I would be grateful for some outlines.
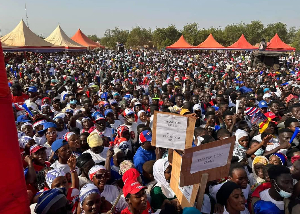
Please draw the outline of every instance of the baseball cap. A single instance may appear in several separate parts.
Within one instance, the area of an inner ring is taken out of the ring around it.
[[[271,94],[269,93],[267,93],[263,95],[263,99],[268,98],[272,97],[271,96]]]
[[[193,110],[194,112],[197,111],[201,110],[202,112],[201,105],[200,104],[196,104],[193,106]]]
[[[261,100],[258,105],[260,109],[261,108],[268,108],[268,105],[266,101],[262,100]]]
[[[127,108],[127,109],[124,110],[123,115],[126,116],[131,115],[129,114],[134,114],[134,110],[133,112],[132,110]]]
[[[146,141],[151,142],[152,140],[152,134],[150,130],[145,130],[141,132],[139,136],[139,142],[141,143],[148,142]]]
[[[42,130],[38,132],[41,136],[42,135],[46,132],[48,128],[57,128],[56,124],[52,122],[45,122],[44,124],[43,122],[43,127],[44,125],[43,130]]]
[[[142,189],[146,189],[146,187],[141,185],[139,182],[135,182],[131,183],[126,183],[123,188],[123,192],[125,199],[128,195],[129,194],[135,194],[142,190]]]
[[[105,120],[105,117],[100,113],[96,114],[94,117],[95,121],[104,120]]]
[[[140,173],[136,170],[138,169],[132,168],[129,169],[123,174],[122,179],[124,183],[125,186],[127,182],[132,182],[130,181],[134,182],[138,180],[137,179],[140,175]]]
[[[25,116],[27,115],[21,115],[17,117],[17,123],[19,123],[32,122]]]
[[[52,145],[51,144],[51,149],[55,152],[60,148],[65,145],[69,143],[65,140],[63,139],[59,139],[55,141],[54,141]]]
[[[37,92],[37,87],[33,86],[31,86],[30,88],[29,86],[28,92],[34,92],[32,93]]]
[[[271,89],[267,88],[266,88],[262,91],[265,93],[269,91]]]
[[[46,149],[46,147],[36,144],[30,147],[30,155],[31,155],[36,152],[40,150],[41,149]]]
[[[100,97],[102,99],[103,99],[107,100],[108,96],[108,93],[107,92],[103,92]]]
[[[119,103],[115,100],[111,100],[110,103],[110,105],[118,104]]]
[[[105,117],[110,113],[113,113],[113,110],[111,109],[107,109],[107,111],[106,109],[104,113]]]

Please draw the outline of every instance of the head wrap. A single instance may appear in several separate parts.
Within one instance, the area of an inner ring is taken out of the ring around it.
[[[99,194],[100,197],[101,194],[99,190],[98,189],[96,185],[88,183],[90,184],[86,184],[81,188],[80,192],[79,197],[80,206],[82,207],[84,201],[86,197],[87,197],[92,194]]]
[[[19,147],[23,149],[24,149],[26,145],[29,141],[33,139],[34,138],[32,138],[28,136],[21,136],[23,137],[19,138]]]
[[[41,98],[43,99],[41,100],[43,104],[44,100],[49,100],[47,101],[51,102],[51,99],[48,97],[43,97],[45,98]]]
[[[65,172],[59,168],[54,169],[49,171],[48,172],[46,175],[45,179],[47,184],[50,189],[52,184],[54,180],[54,179],[60,176],[65,176]]]
[[[33,124],[33,128],[35,128],[40,125],[44,125],[42,124],[48,122],[45,120],[41,120],[39,121],[38,121]]]
[[[64,138],[67,142],[69,140],[72,135],[77,135],[73,132],[67,132],[64,136],[63,134],[63,140]]]
[[[87,141],[88,144],[90,148],[94,148],[95,147],[101,146],[103,145],[103,141],[101,137],[100,137],[98,133],[94,132],[95,133],[92,133],[88,136]]]
[[[161,188],[164,195],[168,198],[172,198],[176,195],[175,194],[171,188],[169,183],[168,182],[165,178],[164,173],[167,168],[170,164],[169,161],[168,161],[164,159],[159,159],[154,163],[153,168],[153,174],[154,178],[157,182],[157,186],[158,184]]]
[[[239,144],[239,139],[241,139],[243,137],[247,136],[248,138],[248,133],[246,131],[239,129],[237,129],[235,133],[236,139],[236,144]]]
[[[26,122],[22,124],[21,129],[21,131],[24,127],[25,129],[25,126],[31,126],[32,128],[32,124],[28,122]]]
[[[285,166],[287,162],[287,158],[284,154],[280,153],[276,153],[272,154],[269,158],[269,161],[272,156],[277,156],[280,160],[282,165]]]
[[[217,203],[222,204],[220,205],[226,206],[227,201],[232,192],[236,189],[240,189],[240,187],[235,183],[231,181],[226,181],[221,187],[217,193],[216,197],[217,201]]]
[[[66,192],[65,188],[53,188],[55,189],[51,189],[44,192],[39,196],[37,204],[34,211],[38,214],[46,214],[51,208],[54,204],[60,200],[64,200],[66,205],[67,201],[66,196],[65,190]]]
[[[88,174],[91,181],[92,181],[94,176],[98,171],[102,170],[106,170],[106,168],[104,166],[100,165],[96,165],[94,166],[89,170]]]
[[[134,165],[132,161],[128,160],[123,160],[125,161],[121,162],[119,168],[120,166],[120,175],[122,175],[128,170],[135,167],[134,166]]]
[[[264,156],[257,156],[253,159],[252,166],[253,176],[256,181],[256,183],[261,183],[265,182],[265,180],[259,177],[258,176],[256,173],[254,168],[255,164],[259,163],[265,165],[267,165],[269,163],[268,159]]]

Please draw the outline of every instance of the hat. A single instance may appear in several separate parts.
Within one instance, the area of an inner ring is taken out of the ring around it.
[[[123,188],[123,192],[125,199],[128,195],[129,194],[135,194],[142,190],[142,189],[146,189],[148,187],[143,186],[138,182],[135,182],[131,183],[126,183]]]
[[[267,118],[273,119],[277,117],[276,116],[273,112],[268,112],[264,114]]]
[[[101,195],[101,194],[97,186],[93,185],[95,184],[87,183],[89,184],[85,184],[80,190],[79,198],[80,206],[82,207],[84,201],[86,197],[87,197],[92,194],[96,193],[100,195]]]
[[[263,95],[263,99],[268,98],[272,97],[271,96],[271,94],[269,93],[267,93]]]
[[[107,92],[103,92],[100,97],[102,99],[103,99],[107,100],[108,96],[108,93]]]
[[[36,152],[40,150],[41,149],[46,149],[46,147],[38,145],[39,144],[36,144],[30,147],[30,155],[31,155]]]
[[[78,168],[82,168],[84,164],[86,164],[88,161],[93,160],[91,154],[89,153],[84,153],[82,154],[78,157],[76,161],[76,165]]]
[[[65,113],[69,113],[73,114],[74,112],[74,110],[72,109],[67,109],[66,108]]]
[[[137,181],[137,179],[140,175],[140,173],[136,170],[138,169],[132,168],[129,169],[123,174],[122,179],[124,183],[125,186],[127,182],[129,182],[133,181],[133,182]]]
[[[199,104],[195,104],[193,107],[193,111],[195,112],[196,111],[202,111],[201,105]]]
[[[95,147],[101,146],[103,145],[103,141],[101,137],[100,137],[98,133],[94,132],[95,133],[92,133],[88,136],[87,141],[88,144],[90,148],[94,148]]]
[[[21,115],[17,117],[17,123],[19,123],[32,122],[25,116],[27,115]]]
[[[127,109],[124,110],[123,115],[126,116],[131,115],[129,114],[134,114],[134,110],[133,112],[132,110],[127,108]]]
[[[55,169],[48,171],[48,172],[45,177],[46,182],[49,188],[51,188],[52,182],[53,184],[54,179],[60,176],[64,176],[66,175],[64,171],[63,172],[62,168],[55,168]]]
[[[152,134],[150,130],[145,130],[141,132],[139,136],[139,141],[141,144],[148,141],[149,142],[153,141],[152,140]]]
[[[271,89],[267,88],[266,88],[262,91],[265,93],[269,91]]]
[[[37,133],[41,135],[45,134],[45,132],[46,132],[48,128],[57,128],[56,124],[52,122],[45,122],[47,123],[43,123],[43,130],[42,130]]]
[[[74,132],[67,132],[64,136],[63,134],[63,139],[67,141],[69,140],[72,135],[76,135],[75,134]]]
[[[94,166],[89,170],[88,175],[91,181],[92,181],[94,176],[98,171],[102,170],[106,170],[106,168],[104,166],[100,165],[96,165]]]
[[[104,120],[105,120],[105,118],[101,113],[97,112],[93,113],[92,117],[93,116],[95,121]]]
[[[69,143],[65,140],[63,139],[59,139],[55,141],[54,141],[51,146],[51,149],[55,152],[60,148],[63,146],[68,144]]]
[[[266,101],[262,100],[261,100],[258,105],[260,109],[261,108],[268,108],[268,105]]]
[[[113,113],[113,110],[111,109],[107,109],[107,111],[106,109],[104,113],[105,117],[110,113]]]
[[[31,86],[30,88],[29,86],[28,92],[33,92],[33,93],[37,92],[37,87],[33,86]]]
[[[115,100],[111,100],[110,103],[110,105],[118,104],[119,103]]]

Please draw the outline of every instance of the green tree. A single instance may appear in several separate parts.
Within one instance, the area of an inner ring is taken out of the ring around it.
[[[298,30],[295,34],[293,38],[292,44],[291,45],[295,48],[297,49],[295,50],[300,50],[300,30]]]
[[[129,32],[128,30],[123,30],[116,27],[116,28],[111,30],[111,29],[106,30],[104,34],[104,37],[101,38],[101,44],[110,48],[114,49],[116,46],[117,42],[119,42],[125,45],[128,38]]]
[[[264,25],[259,21],[252,21],[252,22],[246,25],[245,27],[246,27],[244,35],[249,43],[253,45],[254,45],[260,42],[262,38],[262,36],[264,29]]]
[[[240,37],[240,36],[246,32],[246,27],[244,23],[238,23],[240,24],[235,24],[227,25],[224,30],[223,33],[224,39],[223,44],[227,46],[231,45],[237,41]]]
[[[180,38],[181,34],[174,25],[171,25],[166,28],[157,28],[153,31],[152,38],[154,46],[158,48],[158,49],[165,48],[165,47],[170,45],[177,41]]]
[[[182,35],[183,35],[187,42],[191,44],[192,45],[199,45],[200,41],[198,37],[198,24],[196,23],[190,23],[192,24],[188,24],[183,27]]]
[[[130,32],[128,36],[128,38],[126,42],[126,46],[129,47],[137,47],[147,45],[149,45],[149,43],[152,39],[152,36],[151,31],[149,28],[148,30],[144,28],[138,27],[134,27]]]
[[[95,35],[88,35],[87,37],[93,41],[96,42],[100,41],[100,37],[99,39],[98,36],[94,34]]]
[[[279,37],[280,37],[282,41],[287,42],[288,42],[288,32],[286,24],[284,24],[280,22],[272,24],[268,24],[266,28],[265,28],[263,32],[263,37],[267,40],[265,41],[270,41],[275,35],[277,33]]]
[[[296,27],[290,27],[288,31],[288,36],[287,34],[288,39],[287,37],[287,43],[290,44],[294,41],[297,31]]]

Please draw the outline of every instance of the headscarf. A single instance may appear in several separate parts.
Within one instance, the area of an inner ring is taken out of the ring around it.
[[[94,166],[89,170],[88,174],[91,181],[93,180],[93,178],[98,171],[102,170],[106,170],[106,168],[104,166],[100,165],[96,165]]]
[[[73,132],[68,132],[63,136],[63,140],[64,138],[67,142],[73,134],[74,135],[76,134]]]
[[[157,182],[157,184],[156,185],[161,187],[163,194],[168,198],[172,198],[176,195],[175,194],[171,188],[170,185],[165,178],[164,173],[167,168],[170,164],[169,161],[168,161],[164,159],[160,159],[156,161],[153,166],[153,172],[154,178]]]
[[[92,194],[96,194],[94,193],[101,195],[100,191],[98,189],[96,185],[88,183],[90,184],[86,184],[81,188],[80,192],[79,197],[80,206],[82,207],[84,201],[86,197],[87,197]]]
[[[254,167],[255,164],[260,163],[264,165],[266,165],[270,162],[268,160],[265,156],[257,156],[253,159],[252,166],[253,176],[255,180],[256,183],[261,183],[265,182],[265,180],[259,177],[256,173]]]
[[[248,136],[248,133],[246,131],[239,129],[237,129],[235,133],[236,139],[236,144],[239,144],[239,139],[241,139],[243,137]]]
[[[49,171],[48,172],[45,177],[46,182],[49,188],[51,188],[51,186],[55,178],[56,179],[57,177],[64,176],[65,176],[65,172],[61,170],[58,168],[54,169]]]
[[[272,156],[277,156],[280,160],[282,165],[285,166],[286,166],[287,160],[287,158],[284,154],[280,153],[275,153],[273,154],[269,157],[269,161]]]
[[[62,200],[62,203],[67,203],[66,195],[65,191],[66,192],[65,188],[55,188],[43,192],[39,197],[34,211],[38,214],[46,214],[51,208],[54,204],[61,200]]]
[[[143,110],[140,110],[137,115],[138,116],[137,125],[141,124],[145,124],[145,122],[141,121],[140,117],[142,113],[147,113]]]
[[[21,129],[21,131],[24,127],[25,129],[25,126],[29,126],[33,127],[31,123],[27,122],[26,122],[22,124]]]
[[[88,144],[90,148],[94,148],[95,147],[101,146],[103,145],[103,141],[101,137],[100,137],[98,133],[94,132],[95,133],[92,133],[88,136],[87,141]]]
[[[218,191],[216,195],[217,203],[222,204],[220,205],[226,206],[227,201],[231,193],[236,189],[240,189],[240,187],[235,183],[231,181],[228,181],[224,183]]]
[[[233,156],[235,156],[239,158],[239,162],[243,160],[246,156],[246,151],[247,149],[243,147],[239,144],[239,139],[241,139],[243,137],[248,136],[248,133],[246,131],[239,129],[238,129],[235,134],[236,138],[235,146],[233,152]]]
[[[128,160],[123,160],[125,161],[121,162],[119,167],[120,167],[119,175],[120,173],[120,175],[124,175],[124,173],[128,170],[135,167],[134,166],[134,165],[132,161]]]

